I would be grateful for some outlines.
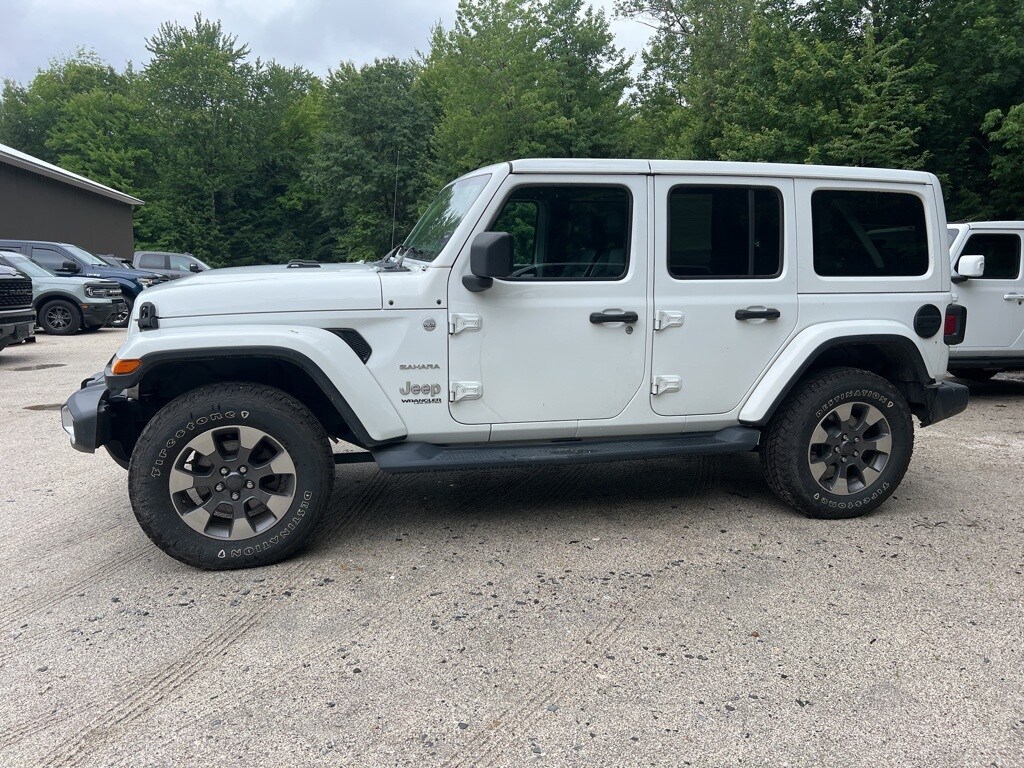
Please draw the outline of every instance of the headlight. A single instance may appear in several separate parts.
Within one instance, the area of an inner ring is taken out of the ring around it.
[[[121,292],[120,288],[111,287],[100,284],[87,284],[85,287],[85,295],[90,298],[109,298],[121,296]]]
[[[147,288],[151,286],[158,281],[153,277],[140,277],[136,280],[143,288]]]

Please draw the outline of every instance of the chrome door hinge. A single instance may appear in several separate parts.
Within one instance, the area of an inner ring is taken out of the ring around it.
[[[655,331],[663,330],[670,327],[677,326],[682,326],[684,321],[684,313],[679,311],[670,311],[660,310],[656,312],[654,320],[654,327]]]
[[[655,375],[652,382],[651,391],[652,395],[659,395],[672,392],[679,392],[682,388],[682,381],[681,376]]]
[[[481,398],[482,394],[482,386],[480,382],[451,382],[449,389],[449,402],[458,402],[464,400],[472,400]]]
[[[454,335],[464,331],[479,331],[482,325],[482,320],[480,315],[452,313],[449,316],[449,334]]]

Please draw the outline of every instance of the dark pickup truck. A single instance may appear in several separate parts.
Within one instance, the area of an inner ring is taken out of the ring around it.
[[[12,344],[18,343],[34,337],[36,314],[33,308],[33,292],[32,281],[10,268],[0,266],[0,350]]]

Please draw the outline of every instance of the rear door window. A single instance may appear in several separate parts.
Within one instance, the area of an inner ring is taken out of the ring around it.
[[[745,279],[778,277],[782,270],[782,197],[777,189],[748,187],[701,187],[679,186],[671,190],[669,196],[669,238],[668,271],[675,279]]]
[[[140,256],[139,263],[139,268],[144,269],[165,269],[165,257],[161,254],[145,254]]]
[[[812,193],[814,268],[817,275],[829,277],[897,277],[922,276],[928,272],[930,264],[927,226],[923,200],[912,194],[875,191],[819,190]]]
[[[32,251],[32,260],[51,270],[57,271],[62,269],[65,262],[73,262],[74,260],[69,256],[53,249],[41,247],[33,246]]]

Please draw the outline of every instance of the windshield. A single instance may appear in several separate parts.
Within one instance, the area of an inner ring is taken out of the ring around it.
[[[0,259],[8,263],[17,270],[23,274],[29,277],[47,278],[56,276],[54,273],[33,262],[26,257],[19,254],[11,254],[5,253],[0,255]]]
[[[478,197],[490,178],[490,174],[482,174],[449,184],[435,198],[428,207],[404,243],[404,247],[412,251],[413,258],[423,261],[433,261],[442,250],[463,220],[469,209]]]
[[[85,250],[73,245],[65,244],[64,247],[86,263],[93,266],[109,266],[101,259]]]

